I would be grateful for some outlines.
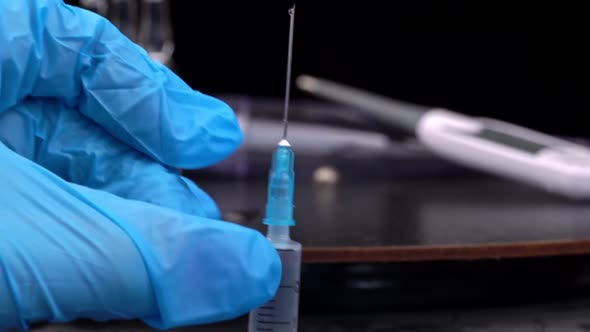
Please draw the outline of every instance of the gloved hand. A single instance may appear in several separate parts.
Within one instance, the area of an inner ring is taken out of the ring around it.
[[[219,220],[220,214],[211,198],[190,181],[179,175],[174,168],[195,168],[208,166],[228,156],[240,144],[242,137],[233,112],[221,101],[193,90],[167,68],[151,61],[146,53],[119,33],[108,21],[90,12],[66,5],[59,0],[0,1],[0,174],[0,329],[9,328],[27,329],[32,322],[43,321],[62,322],[83,318],[101,321],[116,319],[141,319],[153,327],[164,329],[192,324],[203,324],[237,317],[266,302],[276,291],[280,277],[280,262],[277,253],[259,232]]]

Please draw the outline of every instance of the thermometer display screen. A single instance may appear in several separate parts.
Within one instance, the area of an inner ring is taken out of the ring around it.
[[[527,152],[532,153],[536,153],[541,150],[548,147],[542,144],[513,135],[503,132],[488,128],[484,128],[474,136],[508,146]]]

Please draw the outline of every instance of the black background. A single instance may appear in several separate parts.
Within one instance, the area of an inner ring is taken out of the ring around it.
[[[582,117],[589,108],[590,79],[588,43],[590,39],[590,25],[585,5],[570,2],[426,1],[318,1],[302,0],[297,2],[293,67],[294,75],[305,73],[341,81],[396,98],[431,105],[442,106],[469,114],[495,117],[559,135],[590,136],[590,129]],[[177,73],[195,89],[212,94],[236,93],[283,97],[288,34],[288,1],[258,1],[244,2],[171,0],[171,7],[176,47],[175,59]],[[307,97],[295,90],[293,98]]]

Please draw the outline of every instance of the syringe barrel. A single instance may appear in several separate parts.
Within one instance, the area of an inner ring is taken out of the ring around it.
[[[280,255],[282,266],[281,282],[274,297],[264,305],[250,312],[248,327],[248,332],[265,332],[269,331],[278,332],[296,332],[298,328],[299,301],[302,245],[295,241],[287,240],[275,242],[271,241]]]
[[[295,174],[294,173],[294,152],[285,140],[285,143],[279,145],[273,154],[272,164],[269,174],[268,192],[267,197],[266,214],[263,223],[269,225],[275,225],[294,226],[295,222],[293,219],[293,205],[294,183]]]

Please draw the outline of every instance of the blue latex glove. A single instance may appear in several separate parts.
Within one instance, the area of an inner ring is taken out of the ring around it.
[[[66,5],[58,0],[0,1],[0,330],[7,328],[27,329],[32,322],[43,321],[62,322],[83,318],[102,321],[116,319],[141,319],[157,329],[214,322],[239,316],[267,301],[277,289],[280,277],[280,262],[277,253],[259,232],[221,221],[219,212],[211,198],[190,181],[177,174],[175,167],[190,168],[205,167],[225,158],[240,144],[242,137],[233,112],[221,101],[194,91],[165,67],[151,61],[146,53],[123,36],[106,20],[90,12]]]

